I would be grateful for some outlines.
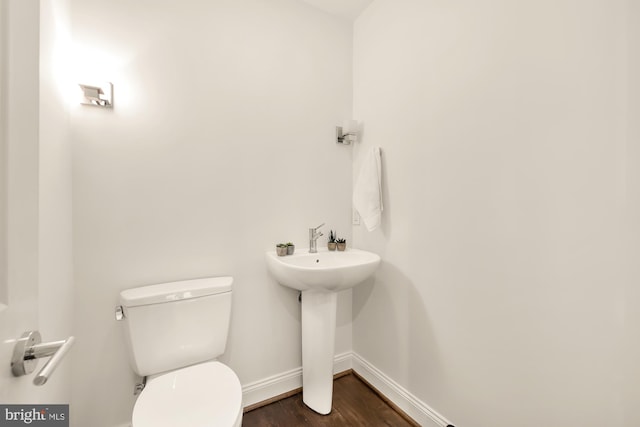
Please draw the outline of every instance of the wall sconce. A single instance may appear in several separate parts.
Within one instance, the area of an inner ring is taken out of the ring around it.
[[[84,105],[96,106],[100,107],[109,108],[113,107],[113,84],[108,82],[100,85],[99,86],[79,84],[79,85],[82,90],[82,98],[80,103]]]
[[[336,126],[336,143],[341,144],[348,145],[357,140],[358,122],[355,120],[346,120],[342,126]]]

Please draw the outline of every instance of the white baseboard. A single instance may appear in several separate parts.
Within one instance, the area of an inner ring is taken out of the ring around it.
[[[242,387],[243,395],[243,407],[247,407],[302,387],[302,368],[300,367],[289,371],[247,384]],[[348,352],[334,356],[334,374],[351,369],[352,357],[352,353]]]
[[[352,365],[353,353],[351,352],[347,352],[334,356],[334,367],[333,371],[334,375],[338,373],[346,371],[352,369]]]
[[[356,353],[349,352],[334,356],[334,374],[352,369],[409,416],[424,427],[445,427],[451,424],[445,418]],[[247,407],[302,387],[302,367],[266,378],[243,386],[243,406]]]
[[[244,385],[242,386],[243,400],[243,406],[244,408],[296,389],[302,387],[302,368],[300,367],[283,373],[274,375],[270,377]]]
[[[356,373],[362,377],[393,403],[422,426],[425,427],[445,427],[451,424],[445,418],[382,372],[356,353],[352,353],[352,368]]]

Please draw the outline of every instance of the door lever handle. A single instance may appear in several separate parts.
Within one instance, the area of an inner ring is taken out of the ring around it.
[[[43,343],[39,331],[26,331],[16,343],[11,363],[12,372],[14,376],[22,376],[32,373],[35,369],[38,363],[38,359],[48,357],[50,358],[34,379],[33,383],[39,386],[45,384],[58,366],[61,361],[74,343],[75,339],[72,335],[66,340]]]

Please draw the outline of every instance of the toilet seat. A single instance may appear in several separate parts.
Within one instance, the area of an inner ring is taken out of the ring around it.
[[[240,426],[242,415],[242,390],[238,377],[228,366],[216,361],[211,361],[164,373],[151,378],[137,400],[133,412],[132,427],[231,427]]]

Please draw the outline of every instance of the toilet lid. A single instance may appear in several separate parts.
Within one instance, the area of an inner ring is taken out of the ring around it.
[[[199,364],[162,374],[150,380],[138,398],[134,408],[132,422],[134,427],[194,427],[233,426],[242,410],[242,391],[240,383],[235,373],[222,363],[213,361]]]

